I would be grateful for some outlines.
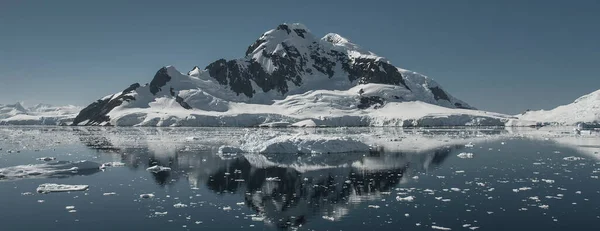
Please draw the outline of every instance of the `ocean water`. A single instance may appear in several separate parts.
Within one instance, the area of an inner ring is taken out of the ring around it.
[[[577,135],[567,129],[532,130],[488,129],[399,129],[391,128],[249,129],[217,128],[111,128],[77,127],[0,127],[0,180],[1,230],[317,230],[596,230],[600,217],[600,137],[595,131]],[[274,136],[299,133],[332,136],[348,136],[363,140],[374,148],[370,151],[347,153],[261,154],[257,153],[235,154],[218,153],[219,146],[240,144],[251,133],[270,134]],[[98,163],[120,162],[123,166],[74,171],[53,171],[52,162],[70,163],[83,160]],[[87,191],[38,193],[35,188],[44,183],[88,185]],[[170,167],[171,171],[151,172],[146,169],[155,165]],[[53,157],[57,160],[43,161],[40,157]],[[149,198],[140,198],[141,194],[154,194]],[[15,170],[16,166],[36,172]]]

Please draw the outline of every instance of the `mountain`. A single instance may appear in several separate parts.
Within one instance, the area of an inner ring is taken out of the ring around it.
[[[509,118],[504,115],[479,111],[445,91],[438,83],[423,75],[393,66],[388,60],[362,48],[337,34],[330,33],[319,39],[303,25],[297,24],[282,24],[264,33],[249,46],[242,58],[231,60],[219,59],[203,68],[195,67],[185,75],[170,65],[158,70],[149,84],[142,85],[136,83],[115,94],[104,97],[84,108],[74,120],[74,125],[159,126],[253,126],[269,124],[292,124],[303,120],[302,125],[356,126],[381,126],[386,125],[403,126],[466,125],[501,125]]]
[[[65,106],[54,106],[46,104],[38,104],[31,107],[25,107],[20,103],[15,103],[17,104],[0,105],[0,125],[59,125],[70,124],[77,114],[81,109],[81,107],[71,105]]]
[[[580,97],[570,104],[559,106],[551,110],[528,111],[517,116],[520,120],[540,123],[560,125],[572,125],[583,124],[595,126],[600,125],[600,90],[596,91]]]

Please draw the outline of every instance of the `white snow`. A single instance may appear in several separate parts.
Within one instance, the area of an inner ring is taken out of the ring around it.
[[[406,127],[423,126],[500,126],[514,117],[502,114],[475,110],[458,109],[470,106],[442,89],[440,85],[428,77],[418,73],[398,68],[407,87],[381,84],[360,84],[355,80],[351,82],[348,78],[348,73],[339,65],[335,65],[333,77],[317,71],[302,75],[302,84],[298,86],[289,81],[286,95],[273,90],[265,92],[252,80],[248,81],[255,93],[252,97],[233,92],[228,85],[222,85],[205,70],[195,68],[186,75],[180,72],[172,66],[167,66],[166,70],[171,79],[157,94],[151,94],[149,85],[139,87],[126,95],[136,98],[118,106],[108,113],[111,125],[122,126],[258,126],[275,127],[286,126],[303,127],[326,126],[402,126]],[[245,57],[237,59],[237,65],[244,66],[250,60],[254,60],[268,72],[276,70],[270,55],[287,55],[281,43],[293,45],[303,57],[307,57],[319,47],[318,52],[335,60],[331,53],[336,52],[347,56],[352,60],[359,58],[367,58],[389,63],[386,59],[361,48],[339,35],[331,33],[320,39],[308,32],[302,37],[296,33],[273,29],[263,34],[260,38],[263,43]],[[380,107],[368,106],[362,110],[358,108],[363,97],[378,97],[386,102]],[[176,100],[175,94],[193,109],[184,109]],[[315,62],[308,57],[306,66],[311,67]],[[442,98],[431,89],[437,89],[445,94]],[[285,24],[291,28],[306,28],[295,24]],[[115,100],[119,93],[105,98]]]
[[[79,112],[83,108],[71,105],[57,107],[45,104],[38,104],[31,107],[25,107],[20,103],[9,105],[0,105],[0,125],[51,125],[70,124],[73,119]]]
[[[600,90],[599,90],[583,96],[577,99],[572,103],[570,104],[559,106],[551,110],[529,111],[516,116],[521,120],[543,123],[548,123],[562,125],[576,125],[579,123],[585,123],[600,124]]]
[[[42,184],[38,186],[37,191],[39,193],[61,192],[78,191],[84,191],[88,189],[90,187],[87,185],[76,185],[56,184],[49,183],[47,184]]]

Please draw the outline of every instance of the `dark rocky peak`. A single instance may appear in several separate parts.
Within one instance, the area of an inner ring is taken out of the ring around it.
[[[310,32],[304,25],[297,23],[289,24],[285,23],[279,25],[274,29],[268,31],[264,33],[252,44],[248,48],[245,54],[247,56],[251,54],[255,53],[262,49],[265,49],[270,44],[269,48],[272,50],[279,44],[285,41],[289,45],[294,46],[299,45],[303,43],[316,43],[314,36]],[[308,41],[302,41],[304,40],[310,40]]]
[[[167,82],[168,82],[172,79],[171,78],[168,73],[167,67],[161,67],[163,68],[159,69],[150,83],[150,92],[154,95],[156,95],[160,90],[161,92],[161,87],[165,86]]]

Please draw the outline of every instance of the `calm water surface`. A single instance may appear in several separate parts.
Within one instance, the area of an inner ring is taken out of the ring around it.
[[[440,145],[423,144],[423,149],[395,151],[378,150],[364,153],[332,154],[262,154],[229,155],[217,154],[217,148],[253,130],[245,129],[131,129],[2,127],[0,134],[0,168],[22,165],[45,163],[35,158],[50,156],[62,161],[88,160],[99,163],[122,162],[126,166],[70,174],[59,178],[31,176],[0,179],[1,230],[276,230],[570,230],[596,230],[600,217],[600,148],[597,137],[581,144],[581,138],[562,131],[551,137],[517,135],[505,130],[422,130],[324,129],[310,132],[372,136],[392,143],[414,137],[433,137]],[[42,183],[85,184],[90,188],[82,192],[38,194],[35,189]],[[151,173],[146,168],[157,164],[173,168],[170,172]],[[459,153],[472,153],[474,158],[459,158]],[[142,199],[140,194],[154,194],[154,198]],[[473,139],[473,148],[464,146]],[[70,213],[66,206],[76,207]]]

